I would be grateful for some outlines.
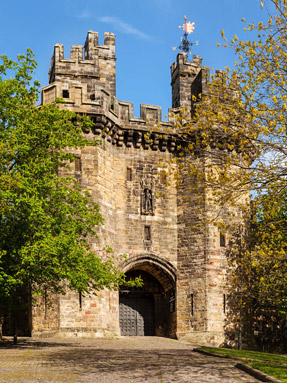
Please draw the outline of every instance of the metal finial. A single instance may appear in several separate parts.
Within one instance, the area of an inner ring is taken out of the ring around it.
[[[181,39],[181,43],[178,48],[178,50],[179,49],[186,53],[190,53],[190,49],[193,45],[194,43],[188,40],[188,35],[194,31],[194,22],[187,22],[187,18],[188,17],[184,16],[184,24],[178,27],[181,28],[185,31],[184,32],[183,36]],[[174,50],[177,49],[177,48],[174,48]]]

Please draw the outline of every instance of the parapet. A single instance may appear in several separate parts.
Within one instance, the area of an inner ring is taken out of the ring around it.
[[[84,47],[81,45],[74,45],[71,47],[70,58],[64,58],[64,46],[61,44],[56,44],[54,48],[54,53],[51,60],[51,64],[49,72],[49,83],[58,82],[62,82],[68,84],[78,82],[87,84],[89,89],[95,86],[105,89],[110,93],[116,95],[115,73],[115,35],[105,31],[104,38],[104,45],[98,45],[98,33],[89,30]]]
[[[172,114],[178,111],[170,110],[168,121],[162,121],[162,112],[160,106],[140,104],[140,117],[134,117],[133,103],[119,100],[103,89],[94,87],[93,92],[93,100],[89,96],[87,84],[73,85],[71,83],[63,102],[60,107],[82,114],[88,115],[94,123],[94,127],[91,133],[91,140],[93,134],[99,135],[116,146],[125,146],[129,147],[142,148],[146,150],[174,151],[176,146],[176,136],[174,118]],[[42,88],[42,105],[50,103],[54,101],[58,98],[62,98],[63,88],[64,84],[60,82],[54,82],[54,83]]]
[[[177,61],[172,64],[171,69],[171,73],[172,77],[175,75],[176,71],[185,72],[183,73],[188,73],[191,75],[196,75],[202,67],[202,59],[201,57],[197,55],[193,55],[193,61],[191,62],[187,60],[187,56],[186,53],[180,52],[179,52],[177,56]]]
[[[194,54],[192,62],[188,61],[186,53],[180,52],[178,53],[176,62],[173,63],[171,67],[171,75],[172,97],[172,108],[180,108],[184,107],[189,110],[192,110],[192,97],[193,95],[197,97],[199,93],[204,93],[206,85],[209,80],[209,72],[206,68],[202,68],[202,58]]]
[[[85,45],[72,45],[69,59],[64,57],[64,47],[61,43],[55,45],[49,73],[49,85],[42,89],[42,105],[50,103],[59,98],[65,99],[61,107],[80,113],[88,114],[95,123],[94,133],[98,134],[104,129],[107,139],[121,147],[123,143],[137,147],[141,146],[145,149],[150,148],[149,139],[152,143],[152,150],[173,151],[175,147],[175,133],[176,118],[172,116],[180,112],[181,107],[185,107],[187,114],[192,114],[194,94],[196,98],[201,92],[203,95],[209,79],[209,70],[202,67],[202,58],[194,55],[192,62],[189,62],[185,53],[181,52],[177,55],[177,61],[171,66],[172,90],[172,109],[170,109],[168,121],[162,121],[160,106],[141,104],[140,109],[140,117],[135,117],[133,111],[133,103],[121,101],[116,98],[115,78],[115,34],[105,32],[103,45],[99,45],[99,37],[97,32],[89,31],[86,38]]]

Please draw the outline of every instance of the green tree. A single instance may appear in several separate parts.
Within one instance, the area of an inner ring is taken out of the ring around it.
[[[252,302],[265,307],[276,308],[285,316],[287,312],[287,253],[287,203],[286,182],[278,181],[272,184],[269,184],[266,190],[258,192],[251,204],[254,214],[247,229],[247,237],[241,236],[239,241],[233,248],[232,254],[230,258],[233,268],[233,294],[238,295],[243,302]]]
[[[274,307],[286,314],[287,282],[286,243],[286,221],[287,151],[286,119],[287,115],[287,74],[286,70],[287,64],[286,46],[287,36],[287,0],[271,0],[263,5],[274,9],[266,23],[247,23],[245,31],[256,38],[252,40],[241,41],[235,35],[229,43],[225,42],[224,46],[233,48],[238,58],[233,71],[225,70],[215,81],[215,86],[211,86],[211,99],[203,101],[203,118],[209,125],[217,119],[211,130],[218,132],[216,145],[224,144],[227,148],[226,155],[226,167],[233,170],[227,170],[222,178],[223,184],[219,198],[226,198],[232,202],[240,201],[240,197],[247,189],[253,193],[253,203],[247,207],[241,207],[245,214],[254,216],[246,239],[245,250],[237,259],[233,281],[233,285],[244,291],[243,295],[247,301],[251,294],[259,304]],[[227,188],[230,192],[226,193]]]
[[[244,19],[246,34],[250,33],[253,39],[244,41],[240,40],[236,35],[228,42],[223,30],[224,47],[234,50],[237,57],[234,70],[228,68],[213,75],[206,91],[202,94],[193,95],[193,106],[191,116],[179,117],[177,127],[188,143],[182,150],[182,155],[186,151],[190,155],[196,157],[199,151],[204,152],[211,160],[205,163],[205,167],[201,169],[201,164],[190,169],[184,169],[192,175],[196,173],[199,180],[204,180],[204,184],[199,186],[213,189],[218,188],[215,198],[217,203],[235,202],[247,191],[261,191],[269,184],[280,179],[285,180],[287,172],[286,157],[287,79],[287,56],[286,52],[287,30],[287,19],[286,0],[269,0],[268,4],[273,6],[274,13],[265,24],[261,21],[257,24],[247,23]],[[176,160],[182,166],[180,155]]]
[[[204,189],[205,203],[215,207],[211,216],[212,208],[208,220],[230,231],[229,239],[233,235],[237,235],[237,241],[233,238],[232,249],[234,253],[231,257],[233,269],[232,294],[249,303],[252,296],[258,303],[273,305],[280,311],[286,311],[287,286],[286,253],[286,236],[287,142],[286,128],[287,124],[287,56],[286,50],[287,32],[287,0],[270,0],[261,3],[261,7],[268,8],[269,16],[267,22],[251,23],[244,21],[247,40],[240,40],[236,35],[228,41],[222,30],[223,46],[234,51],[237,57],[234,69],[225,68],[222,72],[217,72],[201,94],[194,94],[191,115],[183,111],[181,116],[177,116],[177,127],[186,144],[178,148],[177,154],[174,158],[181,170],[175,176],[180,180],[181,174],[188,175],[195,181],[190,187],[191,191],[199,192]],[[194,158],[192,166],[186,166],[186,154]],[[222,213],[227,206],[231,213],[227,220]],[[241,225],[245,221],[250,231],[246,232]],[[248,204],[249,194],[254,201]]]
[[[70,163],[75,160],[69,149],[100,144],[87,140],[82,131],[91,128],[91,121],[87,118],[59,108],[57,104],[53,104],[37,107],[36,102],[38,95],[39,83],[31,81],[36,65],[32,51],[28,50],[26,55],[19,56],[17,61],[13,61],[4,56],[1,57],[0,74],[0,302],[12,302],[16,291],[25,286],[33,293],[43,294],[45,291],[64,292],[66,287],[82,292],[88,292],[106,288],[115,288],[124,281],[124,275],[117,270],[110,255],[104,262],[91,251],[89,240],[96,236],[96,227],[103,223],[98,206],[87,192],[81,190],[77,181],[71,177],[58,175],[58,169],[69,169]]]
[[[242,334],[252,338],[255,330],[261,329],[261,333],[257,341],[260,345],[260,339],[269,338],[269,344],[263,345],[273,351],[279,347],[286,352],[286,345],[282,335],[285,331],[287,310],[287,223],[286,215],[287,209],[286,181],[278,180],[273,183],[269,183],[265,190],[258,192],[251,202],[251,208],[246,211],[253,214],[253,218],[246,220],[245,225],[238,225],[231,241],[231,245],[227,254],[231,268],[231,275],[229,289],[229,319],[233,319],[232,327],[234,332],[234,323],[238,322],[238,347],[241,348],[242,340]]]

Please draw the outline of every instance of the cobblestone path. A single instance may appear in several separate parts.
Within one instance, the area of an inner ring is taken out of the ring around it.
[[[34,383],[39,382],[44,383],[49,382],[66,383],[70,382],[89,383],[188,383],[236,383],[243,382],[254,383],[259,381],[254,378],[235,368],[234,363],[220,358],[202,355],[192,351],[192,345],[165,338],[149,337],[128,337],[113,340],[96,340],[44,339],[38,340],[26,338],[20,338],[17,347],[5,342],[0,343],[0,382],[10,383],[15,382]]]

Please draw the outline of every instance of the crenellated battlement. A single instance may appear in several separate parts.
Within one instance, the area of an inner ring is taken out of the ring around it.
[[[106,90],[113,95],[116,95],[115,72],[115,35],[105,31],[104,38],[104,45],[98,45],[98,32],[89,31],[86,40],[85,45],[72,45],[70,53],[70,58],[64,58],[64,44],[55,44],[49,72],[49,83],[60,82],[65,85],[67,91],[70,84],[75,85],[83,83],[87,84],[89,93],[91,88],[95,87],[102,88]]]
[[[119,146],[133,142],[134,147],[148,148],[148,134],[152,135],[151,141],[153,150],[157,148],[164,151],[167,147],[170,151],[174,151],[175,119],[172,115],[176,114],[180,108],[185,107],[188,114],[192,109],[192,96],[203,93],[209,79],[209,71],[202,67],[202,59],[198,56],[193,56],[193,61],[189,62],[185,53],[179,52],[176,62],[171,65],[172,107],[169,111],[168,121],[162,121],[162,114],[161,107],[157,106],[144,104],[140,105],[140,117],[134,117],[133,106],[131,102],[121,101],[116,98],[115,43],[115,34],[104,32],[104,45],[99,45],[99,37],[97,32],[89,31],[84,45],[72,45],[69,58],[65,58],[63,44],[55,44],[49,74],[49,85],[42,89],[42,104],[48,104],[59,98],[65,99],[61,107],[80,113],[84,113],[92,117],[97,125],[93,131],[99,133],[97,126],[103,126],[99,122],[103,118],[108,122],[108,127],[104,128],[110,132],[107,138],[114,137],[111,141]],[[159,131],[165,138],[158,139],[157,135]]]
[[[132,143],[137,148],[143,147],[145,149],[152,148],[152,150],[160,149],[162,151],[168,150],[173,151],[175,147],[174,117],[171,116],[178,111],[170,109],[168,121],[162,121],[162,111],[160,106],[149,105],[145,104],[140,104],[140,117],[135,117],[134,112],[133,103],[119,100],[104,89],[94,87],[93,92],[93,99],[89,97],[86,84],[74,86],[70,84],[69,91],[69,97],[64,99],[64,103],[59,105],[63,108],[87,114],[93,119],[95,126],[92,133],[101,134],[104,130],[103,138],[105,138],[118,146],[122,146],[124,144],[128,146]],[[63,86],[62,82],[54,82],[54,83],[42,88],[42,105],[48,104],[56,100],[56,98],[62,98]],[[165,136],[165,138],[157,139],[158,135]]]
[[[175,108],[184,107],[188,109],[192,108],[192,95],[198,96],[199,93],[205,93],[205,88],[209,80],[209,72],[206,68],[202,68],[202,57],[194,55],[193,58],[193,62],[188,62],[186,53],[180,52],[177,56],[177,60],[172,64],[171,69],[172,102],[172,107]]]
[[[193,55],[193,61],[191,62],[187,60],[187,56],[184,52],[180,52],[177,56],[177,61],[172,64],[171,69],[172,76],[174,76],[174,74],[177,70],[181,72],[188,73],[191,75],[195,76],[199,73],[198,72],[202,67],[202,60],[201,56]]]

